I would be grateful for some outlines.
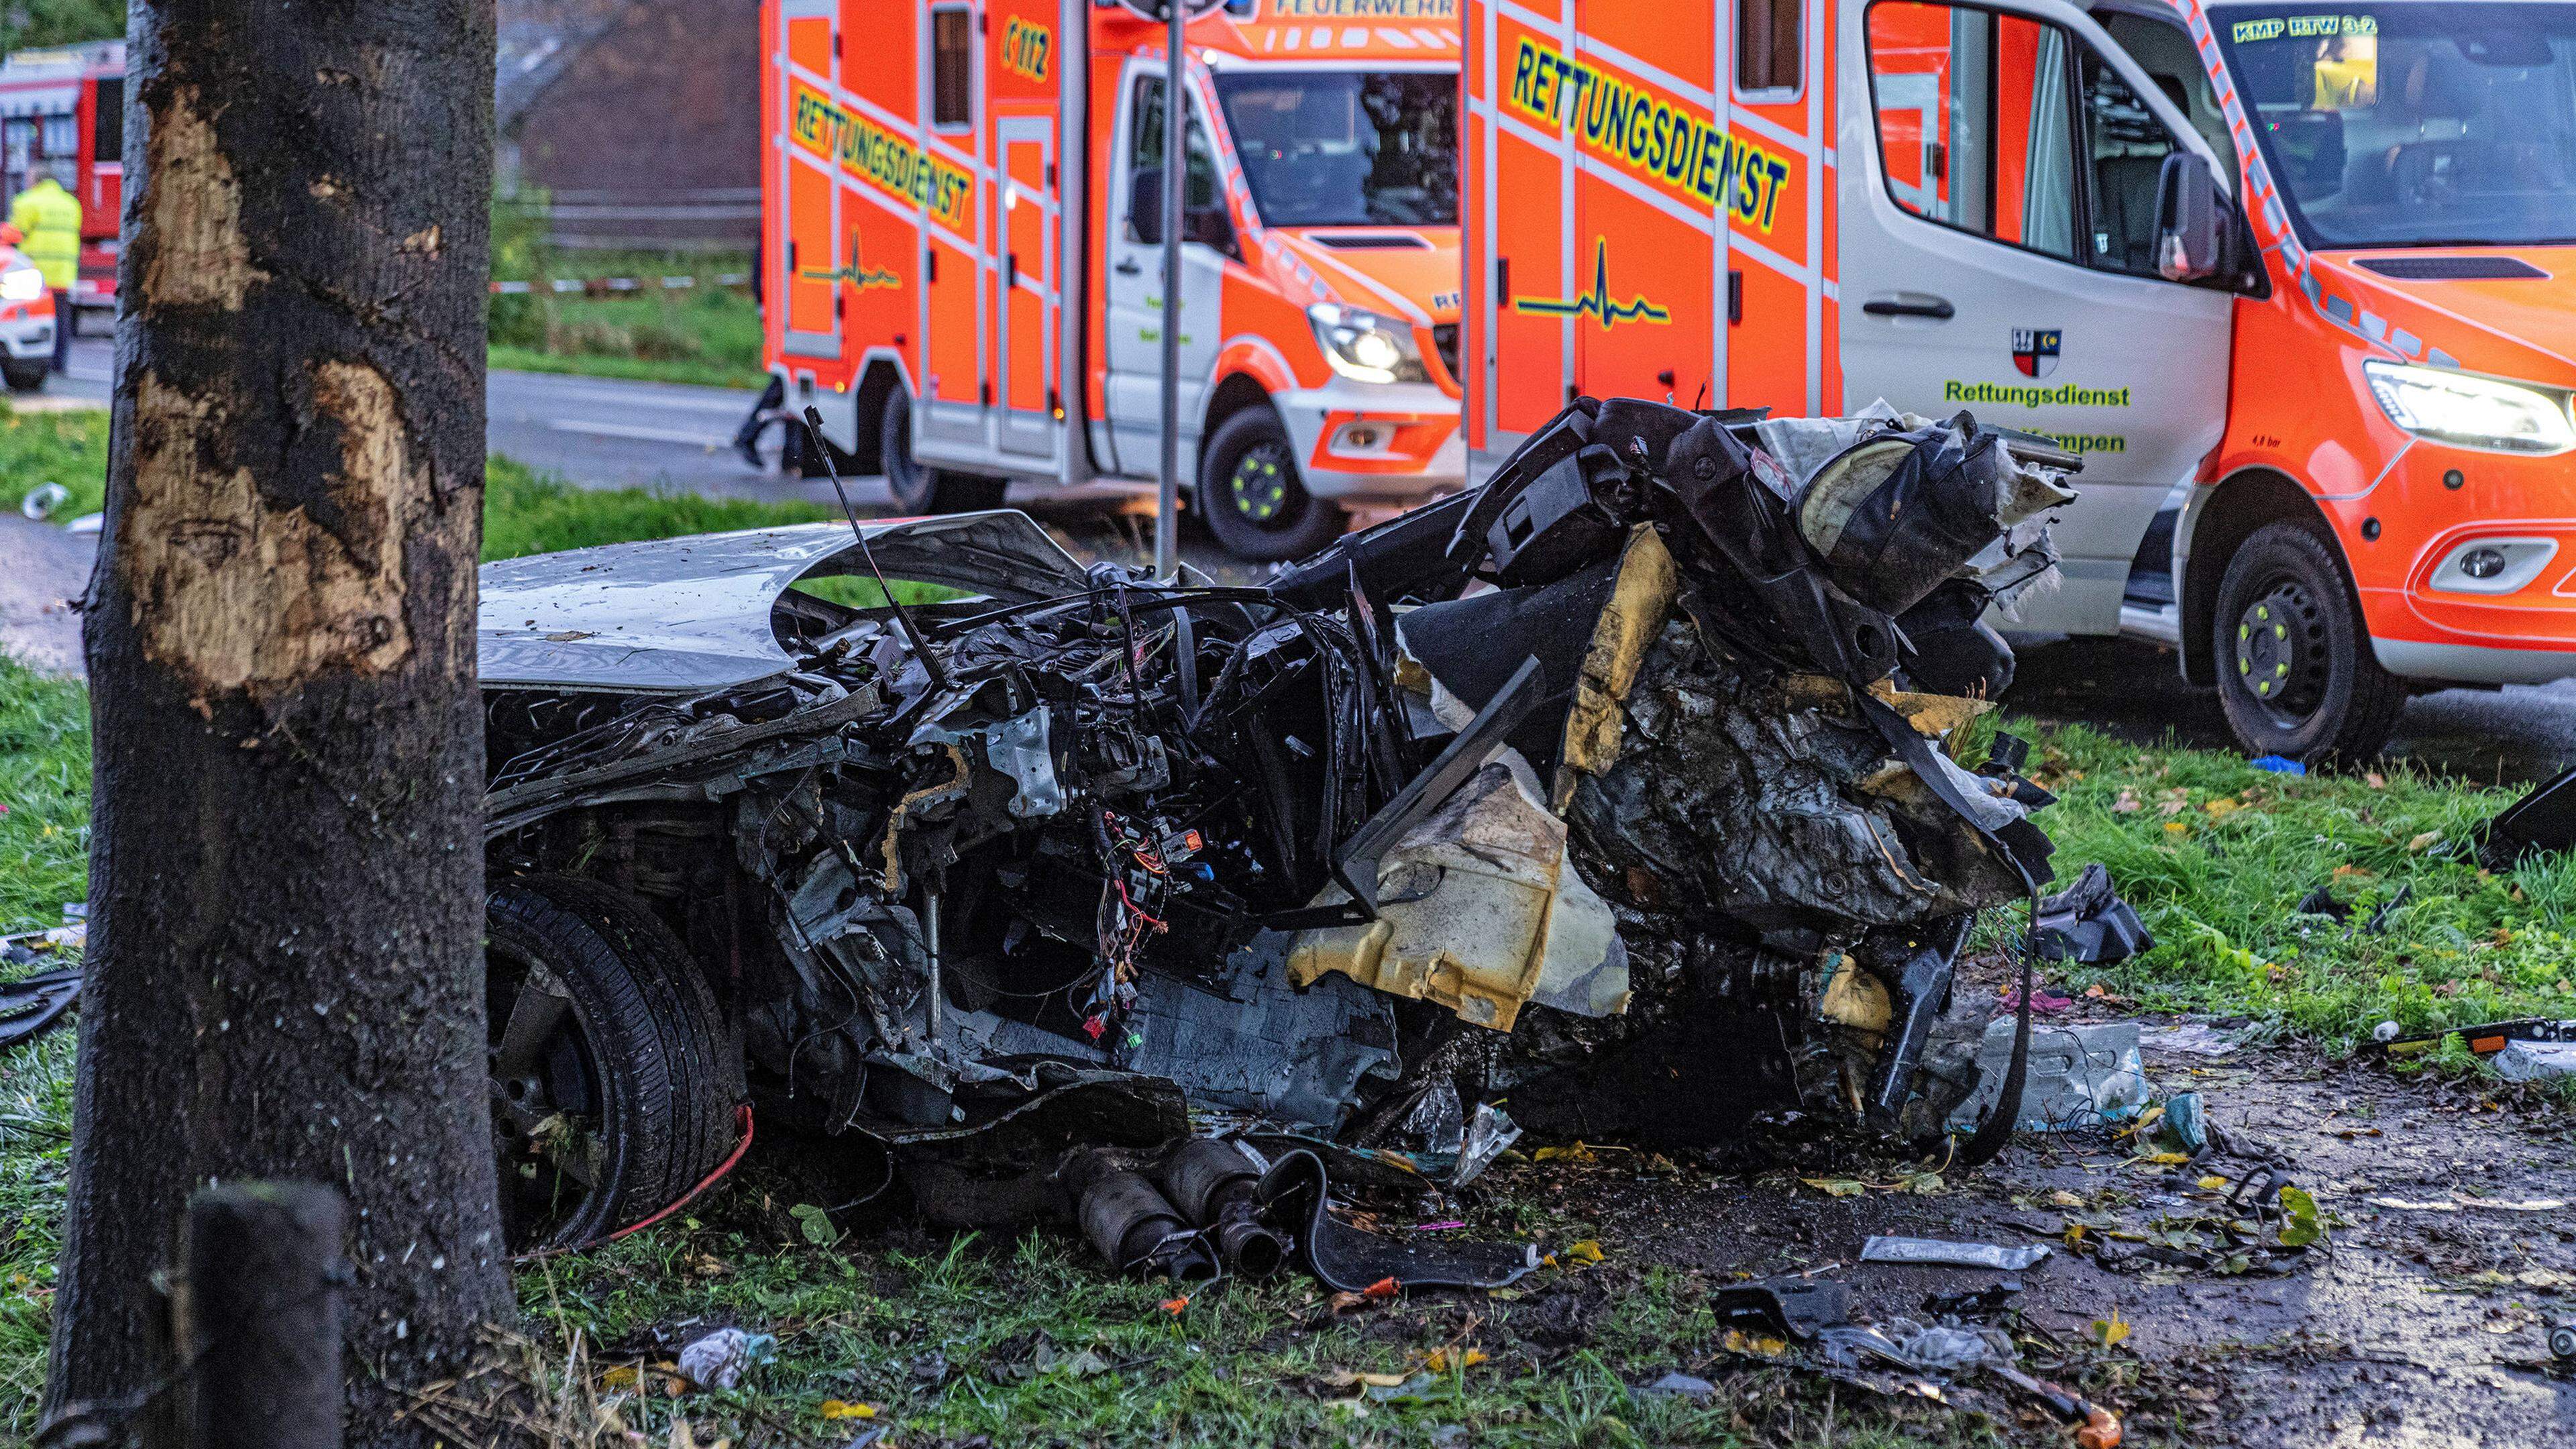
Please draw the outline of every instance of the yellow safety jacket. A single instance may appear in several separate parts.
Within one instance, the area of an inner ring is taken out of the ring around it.
[[[18,249],[39,269],[49,287],[66,294],[72,290],[78,274],[82,209],[78,201],[49,176],[40,180],[12,200],[8,220],[25,235]]]

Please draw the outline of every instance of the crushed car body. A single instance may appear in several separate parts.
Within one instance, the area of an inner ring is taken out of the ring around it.
[[[1974,1092],[1986,1013],[1951,998],[1951,972],[1978,911],[2036,893],[2050,849],[2007,739],[1983,760],[1961,755],[2012,657],[1983,616],[2054,577],[2046,526],[2078,461],[2037,437],[1886,413],[1810,423],[1584,398],[1538,432],[1486,484],[1349,537],[1251,588],[1076,562],[1020,513],[810,526],[586,549],[486,566],[480,620],[487,713],[495,1119],[520,1243],[582,1242],[677,1197],[729,1147],[731,1112],[879,1146],[933,1221],[964,1225],[1071,1214],[1114,1261],[1181,1273],[1278,1253],[1277,1223],[1327,1282],[1385,1264],[1371,1244],[1332,1241],[1323,1176],[1458,1185],[1528,1128],[1706,1145],[1778,1111],[1924,1141]],[[1409,1265],[1407,1281],[1509,1281],[1501,1261]]]

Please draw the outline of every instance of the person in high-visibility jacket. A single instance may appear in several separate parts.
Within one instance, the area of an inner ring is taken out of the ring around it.
[[[19,249],[42,274],[55,299],[53,370],[59,374],[67,369],[70,312],[78,269],[82,213],[81,204],[50,175],[43,175],[15,196],[10,205],[9,222],[23,234]]]

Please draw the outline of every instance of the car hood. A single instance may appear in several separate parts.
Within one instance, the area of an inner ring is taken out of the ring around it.
[[[2325,306],[2334,307],[2336,291],[2348,291],[2359,315],[2384,319],[2386,325],[2412,334],[2448,357],[2435,362],[2469,371],[2566,387],[2576,386],[2576,294],[2568,285],[2576,273],[2576,247],[2474,248],[2447,247],[2320,254],[2318,260],[2331,275]]]
[[[818,523],[593,547],[495,562],[481,568],[477,655],[483,685],[640,693],[696,693],[760,679],[794,666],[773,628],[772,611],[780,596],[799,579],[869,572],[847,523]],[[926,582],[1009,603],[1076,592],[1084,586],[1083,568],[1028,516],[1013,510],[867,522],[861,528],[887,579]]]
[[[1460,316],[1460,234],[1457,226],[1349,226],[1274,230],[1286,255],[1280,260],[1301,271],[1321,297],[1425,325],[1454,324]]]

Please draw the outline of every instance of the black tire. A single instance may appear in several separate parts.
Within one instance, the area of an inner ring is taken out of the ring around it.
[[[2407,695],[2404,683],[2376,663],[2353,590],[2331,542],[2305,523],[2285,521],[2266,525],[2249,536],[2232,557],[2220,582],[2213,618],[2213,655],[2222,707],[2241,744],[2251,755],[2279,755],[2310,762],[2368,760],[2382,753]]]
[[[1337,504],[1311,495],[1301,481],[1290,436],[1275,411],[1266,406],[1247,407],[1227,417],[1208,442],[1196,500],[1209,529],[1230,555],[1250,562],[1298,559],[1329,545],[1346,531],[1349,518]]]
[[[487,897],[486,953],[493,1122],[506,1240],[511,1251],[588,1243],[679,1199],[718,1165],[735,1144],[735,1105],[742,1100],[741,1073],[705,979],[671,930],[634,898],[594,882],[566,877],[530,877],[498,883]]]
[[[35,392],[43,389],[50,373],[49,360],[39,359],[31,362],[12,360],[0,363],[0,380],[4,380],[10,390],[18,392]]]
[[[987,510],[1002,507],[1007,480],[925,466],[914,457],[911,436],[911,400],[900,384],[888,390],[879,436],[883,472],[897,506],[911,514],[941,514]]]

